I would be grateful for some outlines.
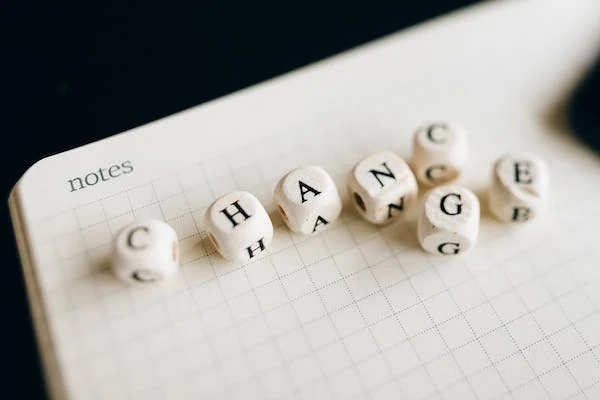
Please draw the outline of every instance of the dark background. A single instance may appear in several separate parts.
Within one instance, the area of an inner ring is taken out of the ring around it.
[[[2,133],[3,163],[2,182],[5,200],[12,186],[30,165],[41,158],[109,136],[251,85],[422,21],[475,2],[464,0],[436,0],[404,2],[361,2],[356,5],[345,4],[311,5],[304,2],[289,2],[276,7],[242,6],[232,3],[221,6],[196,2],[192,5],[165,1],[158,5],[146,2],[119,4],[82,2],[78,5],[28,0],[9,7],[7,12],[0,11],[2,38],[9,42],[2,49],[2,64],[6,69],[2,94],[4,98]],[[4,296],[3,341],[11,373],[3,373],[6,384],[1,390],[14,389],[20,398],[44,397],[44,388],[11,224],[6,205],[3,216],[5,254],[2,290]]]

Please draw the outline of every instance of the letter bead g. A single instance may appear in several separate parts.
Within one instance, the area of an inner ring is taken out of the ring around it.
[[[418,223],[418,236],[420,244],[427,252],[440,255],[456,255],[467,251],[475,245],[478,235],[480,215],[480,208],[478,198],[470,191],[460,186],[453,185],[449,186],[442,186],[434,189],[426,196]]]

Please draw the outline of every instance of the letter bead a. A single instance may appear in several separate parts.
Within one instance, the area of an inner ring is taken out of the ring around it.
[[[470,250],[476,243],[479,229],[480,213],[480,207],[478,199],[471,191],[456,185],[447,185],[432,189],[425,197],[422,210],[419,217],[418,226],[418,238],[423,249],[432,254],[445,255],[456,255]]]
[[[317,166],[307,166],[294,169],[281,178],[274,191],[274,200],[283,219],[291,231],[309,235],[316,234],[329,227],[339,217],[342,207],[342,202],[335,184],[333,180],[325,170]]]

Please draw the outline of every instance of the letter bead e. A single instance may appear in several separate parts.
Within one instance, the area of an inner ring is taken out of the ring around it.
[[[536,217],[542,210],[546,200],[549,181],[549,176],[546,165],[539,157],[529,154],[509,155],[501,158],[494,164],[491,183],[488,196],[490,210],[499,220],[507,222],[526,222]]]

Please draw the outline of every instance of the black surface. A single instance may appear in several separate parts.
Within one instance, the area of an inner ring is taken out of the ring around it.
[[[595,149],[600,152],[600,58],[592,68],[591,68],[583,82],[577,88],[569,105],[568,112],[568,117],[570,126],[575,133],[586,143]]]
[[[3,126],[3,186],[6,199],[11,187],[31,164],[46,156],[106,137],[245,87],[438,15],[474,2],[465,0],[431,1],[412,2],[374,2],[323,6],[297,2],[286,3],[278,7],[241,6],[228,2],[221,6],[196,1],[193,5],[164,2],[157,5],[144,2],[112,5],[102,1],[92,6],[86,2],[68,5],[54,2],[24,1],[0,12],[2,37],[9,40],[2,53],[5,72]],[[43,398],[44,392],[20,269],[7,208],[3,216],[5,255],[2,291],[4,298],[4,329],[3,345],[9,350],[10,373],[2,374],[6,383],[0,390],[16,390],[20,398]]]

